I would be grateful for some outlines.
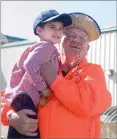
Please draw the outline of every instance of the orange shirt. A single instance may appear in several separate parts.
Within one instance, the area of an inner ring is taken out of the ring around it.
[[[95,64],[90,64],[85,61],[77,67],[73,68],[64,78],[61,73],[58,76],[54,82],[51,87],[52,91],[53,91],[49,97],[48,103],[43,107],[39,109],[38,115],[39,123],[40,134],[42,139],[47,138],[96,138],[100,138],[100,114],[104,111],[110,106],[111,106],[111,96],[109,92],[106,87],[106,83],[105,81],[104,74],[100,66]]]
[[[39,122],[39,126],[41,138],[89,138],[100,138],[100,114],[106,110],[110,105],[111,107],[111,96],[108,90],[107,89],[103,71],[99,65],[87,63],[87,61],[85,61],[78,66],[80,67],[76,67],[71,70],[64,78],[62,75],[62,73],[60,73],[54,82],[51,87],[52,91],[47,99],[48,99],[48,103],[41,108],[39,110],[38,114]],[[6,118],[7,111],[9,111],[10,110],[6,103],[3,108],[1,118],[2,122],[4,125],[8,125],[7,116]]]
[[[5,90],[1,90],[0,92],[1,98],[1,120],[3,125],[9,125],[7,117],[7,113],[13,109],[10,107],[9,106],[6,102],[5,97],[4,99]]]

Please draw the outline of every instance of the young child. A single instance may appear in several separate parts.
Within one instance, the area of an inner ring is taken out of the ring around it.
[[[59,71],[58,54],[59,56],[57,49],[54,45],[60,42],[62,35],[63,27],[68,26],[72,23],[71,17],[67,14],[62,14],[60,15],[57,11],[53,10],[42,11],[41,13],[36,19],[34,23],[33,29],[35,35],[39,36],[40,40],[40,42],[33,46],[29,47],[24,51],[19,60],[15,65],[12,71],[10,81],[6,89],[5,93],[5,97],[9,105],[11,105],[15,111],[18,111],[22,109],[30,109],[36,112],[37,112],[37,107],[39,103],[40,99],[40,95],[46,96],[48,94],[48,90],[49,90],[46,83],[40,73],[40,69],[41,65],[50,60],[52,55],[55,57],[55,70]],[[39,133],[38,136],[32,137],[25,136],[17,132],[13,127],[9,127],[8,138],[39,138]],[[36,115],[31,118],[36,118],[37,115]],[[30,117],[32,116],[27,115]]]

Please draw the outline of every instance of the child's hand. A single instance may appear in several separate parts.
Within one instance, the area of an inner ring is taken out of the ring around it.
[[[50,90],[51,89],[47,88],[41,91],[41,92],[43,96],[48,96],[48,94]]]
[[[47,103],[47,98],[42,95],[40,98],[39,104],[38,108],[39,106],[39,108],[45,106]]]

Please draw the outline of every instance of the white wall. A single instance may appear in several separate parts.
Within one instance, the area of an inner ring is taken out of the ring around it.
[[[34,44],[28,44],[30,45],[25,45],[13,47],[3,47],[1,50],[1,77],[0,90],[5,88],[6,87],[6,83],[8,83],[10,76],[13,66],[15,63],[19,58],[23,51],[28,47]]]
[[[117,76],[116,61],[116,53],[117,41],[116,43],[117,36],[117,32],[106,32],[108,33],[103,33],[99,39],[98,40],[91,43],[90,42],[90,47],[87,57],[89,62],[96,63],[101,65],[105,74],[106,82],[107,82],[107,86],[112,95],[113,101],[113,105],[117,105],[117,98],[116,100],[117,96],[116,94],[117,90],[117,79],[116,81]],[[109,76],[107,75],[107,71],[111,70],[110,69],[114,70],[114,74],[113,76]]]

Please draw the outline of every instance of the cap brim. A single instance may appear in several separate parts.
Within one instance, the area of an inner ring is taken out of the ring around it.
[[[58,21],[63,23],[64,27],[68,26],[72,24],[72,20],[70,16],[71,15],[66,14],[62,14],[60,15],[59,15],[52,17],[48,19],[43,22],[41,23],[43,23],[51,21]]]

